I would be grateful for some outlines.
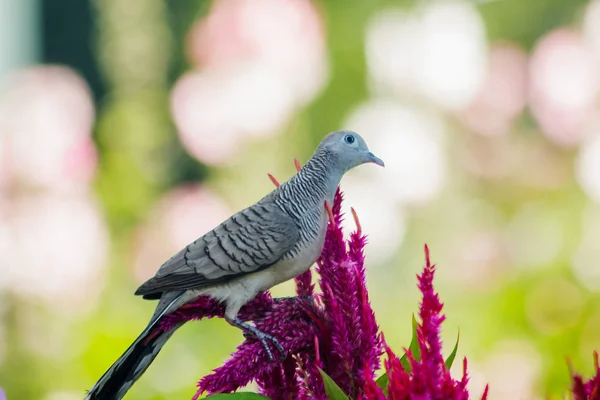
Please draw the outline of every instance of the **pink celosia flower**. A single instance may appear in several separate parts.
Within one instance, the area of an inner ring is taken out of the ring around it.
[[[384,342],[370,304],[366,284],[364,249],[366,238],[354,213],[357,228],[346,241],[341,228],[342,216],[341,212],[342,194],[338,189],[331,210],[331,217],[323,250],[317,262],[318,284],[322,293],[315,293],[311,270],[295,278],[298,298],[274,299],[267,293],[262,293],[241,309],[240,318],[254,323],[260,330],[277,338],[286,350],[287,356],[283,362],[270,362],[261,343],[249,335],[228,361],[200,380],[195,400],[204,392],[211,394],[233,392],[253,381],[257,382],[260,392],[274,400],[303,399],[326,400],[327,396],[319,368],[328,374],[350,399],[399,400],[465,400],[469,399],[467,388],[466,358],[462,380],[454,380],[445,366],[441,351],[440,330],[444,317],[441,312],[443,306],[433,288],[435,268],[430,262],[426,246],[426,267],[418,278],[419,288],[423,296],[419,313],[421,322],[417,327],[418,355],[406,352],[411,368],[410,373],[405,370],[401,361]],[[223,317],[224,307],[207,297],[200,297],[194,302],[163,318],[161,328],[167,330],[188,320],[216,317]],[[375,374],[381,365],[380,358],[384,351],[388,355],[384,365],[389,376],[385,394],[375,380]]]
[[[594,350],[594,367],[595,375],[587,381],[584,381],[582,376],[572,371],[572,368],[569,363],[569,368],[571,372],[572,379],[571,388],[573,400],[600,400],[600,371],[598,357],[598,353]]]
[[[443,305],[434,289],[435,265],[430,264],[429,247],[425,246],[426,266],[417,277],[419,289],[422,295],[415,333],[416,345],[405,351],[405,359],[400,359],[385,342],[376,322],[367,293],[364,250],[366,242],[356,215],[352,209],[357,228],[346,241],[341,228],[342,216],[341,212],[342,194],[338,189],[332,208],[324,248],[317,262],[318,284],[322,293],[315,293],[312,271],[307,271],[295,279],[297,298],[273,299],[269,293],[262,293],[241,309],[239,319],[253,322],[258,329],[277,338],[287,352],[287,357],[281,362],[270,362],[262,344],[249,335],[225,364],[200,380],[194,400],[206,391],[210,394],[233,392],[253,381],[257,382],[260,393],[274,400],[328,400],[320,370],[328,374],[350,399],[363,400],[469,400],[467,360],[463,359],[463,373],[459,380],[451,376],[441,351],[441,326],[446,317],[442,314]],[[169,330],[185,321],[224,316],[224,306],[207,297],[200,297],[195,301],[162,318],[161,329]],[[571,371],[573,400],[600,400],[600,369],[598,365],[598,353],[594,352],[596,375],[587,381]],[[375,381],[375,374],[381,365],[380,357],[386,353],[384,365],[387,376]],[[488,390],[487,385],[481,399],[487,400]],[[269,176],[277,186],[275,177]]]
[[[452,378],[446,366],[441,350],[441,341],[440,337],[441,325],[446,317],[441,313],[443,306],[438,295],[434,290],[433,283],[435,272],[435,265],[430,264],[429,249],[425,245],[426,265],[422,273],[418,277],[418,286],[422,294],[422,299],[419,311],[420,323],[417,327],[416,334],[418,346],[418,357],[407,350],[406,355],[410,364],[410,372],[406,371],[400,360],[390,348],[384,343],[387,359],[385,363],[385,368],[388,376],[387,395],[372,381],[367,383],[369,394],[369,399],[414,400],[468,400],[470,397],[466,386],[468,381],[466,357],[463,362],[463,376],[459,381]],[[487,387],[481,399],[487,399]]]
[[[262,331],[277,337],[289,355],[282,363],[270,362],[261,344],[250,336],[238,348],[230,360],[200,381],[196,399],[202,392],[214,393],[233,392],[253,381],[257,382],[262,393],[274,399],[327,399],[318,367],[332,377],[341,388],[353,398],[362,398],[366,381],[373,378],[378,367],[381,350],[381,343],[375,318],[368,299],[365,274],[363,249],[367,239],[358,228],[349,241],[345,242],[341,226],[341,210],[342,194],[338,189],[332,209],[333,221],[329,223],[326,241],[322,254],[318,261],[319,285],[323,293],[315,295],[311,271],[307,272],[296,278],[297,298],[287,299],[272,299],[268,293],[263,293],[244,307],[240,313],[240,318],[252,321]],[[224,307],[206,297],[201,297],[194,302],[163,318],[161,328],[167,330],[188,320],[223,316]]]

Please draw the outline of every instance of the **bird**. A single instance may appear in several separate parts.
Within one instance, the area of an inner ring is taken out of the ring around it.
[[[254,204],[238,212],[175,254],[160,267],[155,275],[140,286],[134,294],[158,303],[148,325],[123,354],[112,365],[86,394],[85,400],[120,400],[148,367],[166,342],[180,325],[166,332],[159,329],[161,318],[201,296],[207,296],[226,305],[224,317],[227,322],[259,340],[271,361],[275,361],[269,343],[285,358],[285,350],[276,338],[237,318],[240,308],[258,294],[295,277],[306,271],[315,263],[323,248],[329,217],[325,204],[331,204],[340,181],[347,171],[362,164],[371,163],[384,167],[384,162],[370,151],[364,139],[356,132],[345,130],[330,132],[324,137],[311,157],[295,175]]]

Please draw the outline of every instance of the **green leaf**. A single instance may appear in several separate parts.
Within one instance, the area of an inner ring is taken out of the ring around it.
[[[413,357],[416,361],[420,361],[420,352],[418,344],[417,331],[418,325],[415,317],[413,313],[412,320],[412,337],[411,342],[408,349],[411,351]],[[400,360],[400,361],[404,368],[407,373],[410,373],[411,371],[410,363],[405,353]]]
[[[408,348],[411,352],[416,361],[420,360],[420,351],[418,346],[417,331],[418,325],[415,317],[413,313],[412,320],[412,336],[410,344]],[[382,375],[376,380],[376,384],[380,387],[386,396],[388,395],[388,389],[389,379],[387,372]],[[407,373],[411,373],[411,366],[405,353],[401,358],[400,361],[403,367]]]
[[[376,381],[377,386],[382,389],[383,393],[387,396],[388,394],[388,390],[389,378],[387,374],[387,372],[384,373],[384,374],[379,377]]]
[[[325,390],[329,400],[349,400],[348,396],[345,395],[341,389],[333,380],[329,375],[319,368],[319,371],[322,377],[324,384]]]
[[[447,371],[448,370],[450,370],[456,356],[459,343],[460,335],[460,329],[458,332],[457,340],[452,352],[446,360],[445,363]]]
[[[269,398],[255,393],[249,392],[236,392],[238,393],[222,394],[217,394],[206,397],[207,400],[269,400]]]

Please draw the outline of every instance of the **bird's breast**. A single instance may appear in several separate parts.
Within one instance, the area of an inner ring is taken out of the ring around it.
[[[313,221],[305,221],[305,226],[311,229],[310,233],[306,232],[293,249],[280,261],[276,267],[276,284],[280,283],[293,278],[301,274],[309,269],[313,265],[320,255],[324,244],[327,228],[328,214],[324,210],[320,214],[317,209],[313,216]]]

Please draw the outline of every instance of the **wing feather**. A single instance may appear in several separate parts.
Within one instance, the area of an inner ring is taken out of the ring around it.
[[[135,294],[142,295],[146,298],[156,298],[161,292],[206,287],[224,283],[250,273],[262,270],[278,262],[286,252],[288,252],[299,239],[299,229],[292,219],[276,205],[271,203],[259,203],[239,212],[177,253],[161,266],[156,275],[138,288]]]

